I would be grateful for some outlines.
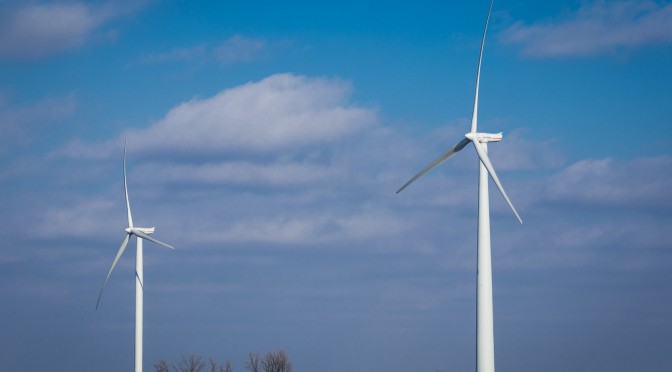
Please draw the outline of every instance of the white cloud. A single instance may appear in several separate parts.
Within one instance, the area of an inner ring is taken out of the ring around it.
[[[647,45],[672,42],[672,5],[650,1],[626,0],[628,1],[598,1],[582,4],[578,11],[562,20],[539,22],[529,25],[519,22],[503,32],[503,42],[521,45],[523,55],[536,58],[572,56],[587,56],[613,52],[625,49],[632,49]]]
[[[1,9],[4,15],[0,16],[0,58],[24,60],[36,59],[79,47],[89,40],[93,32],[115,17],[131,12],[138,8],[141,2],[130,4],[109,3],[99,7],[95,7],[79,2],[69,2],[67,3],[39,4],[28,3],[17,6],[4,5]]]
[[[377,121],[376,111],[347,103],[351,86],[343,81],[318,78],[310,78],[288,74],[277,74],[260,81],[225,90],[209,99],[197,99],[181,104],[169,111],[165,117],[147,129],[129,131],[126,135],[132,144],[134,138],[141,139],[143,150],[195,154],[223,154],[235,152],[268,153],[282,149],[291,151],[297,147],[318,145],[335,141],[372,125]]]
[[[193,158],[220,158],[243,154],[260,156],[274,154],[291,157],[294,153],[338,141],[361,131],[375,127],[378,118],[376,109],[360,107],[349,102],[351,86],[348,82],[336,79],[312,78],[290,74],[276,74],[257,82],[252,82],[222,91],[213,97],[202,99],[195,98],[174,107],[162,119],[143,129],[133,129],[125,131],[119,138],[102,143],[85,143],[75,139],[52,154],[52,156],[86,159],[101,159],[116,155],[123,147],[124,139],[128,140],[129,150],[137,154],[160,154],[167,156],[178,154]]]

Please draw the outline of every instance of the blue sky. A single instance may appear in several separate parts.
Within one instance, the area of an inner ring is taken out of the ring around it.
[[[121,240],[126,222],[121,167],[124,139],[128,140],[128,184],[135,224],[157,226],[156,237],[178,247],[174,252],[148,243],[145,249],[145,365],[194,353],[230,361],[241,372],[248,352],[285,349],[297,371],[434,371],[473,370],[475,361],[476,157],[470,150],[461,153],[398,195],[393,191],[468,131],[479,43],[488,2],[308,2],[64,1],[7,1],[0,2],[0,270],[0,359],[7,370],[129,370],[133,362],[133,249],[128,251],[112,274],[99,310],[94,312],[98,291]],[[672,333],[672,240],[666,232],[672,221],[672,152],[672,3],[663,1],[495,1],[485,50],[480,95],[479,130],[504,133],[504,141],[489,147],[494,167],[526,224],[519,225],[498,193],[492,191],[492,219],[496,362],[498,371],[625,371],[662,369],[669,364]]]

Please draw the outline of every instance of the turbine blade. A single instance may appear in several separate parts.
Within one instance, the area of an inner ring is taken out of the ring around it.
[[[489,19],[491,13],[493,2],[495,0],[491,0],[491,2],[485,24],[481,43],[478,62],[476,84],[475,95],[472,116],[471,128],[470,132],[474,134],[477,130],[478,108],[479,89],[480,81],[481,66],[484,47],[485,38]]]
[[[128,194],[126,176],[126,141],[125,139],[124,151],[123,170],[124,182],[125,200],[126,198],[127,213],[128,223],[129,227],[133,227],[133,224],[131,212],[129,199]]]
[[[486,151],[482,145],[476,140],[472,141],[480,159],[498,188],[505,200],[508,204],[521,224],[522,224],[522,220],[509,198],[499,180],[493,166],[490,161]]]
[[[413,182],[433,168],[440,164],[464,148],[468,144],[470,140],[465,138],[457,144],[442,154],[431,163],[427,166],[421,170],[421,171],[408,181],[400,188],[395,192],[398,194]]]
[[[139,230],[133,230],[133,234],[134,234],[142,238],[163,246],[167,248],[174,249],[174,247],[166,243],[160,241]]]
[[[102,286],[98,299],[96,306],[96,311],[98,307],[100,302],[100,301],[102,297],[103,291],[105,288],[111,273],[113,270],[124,251],[126,247],[130,237],[130,234],[127,233],[121,245],[111,266],[108,272],[105,280]]]

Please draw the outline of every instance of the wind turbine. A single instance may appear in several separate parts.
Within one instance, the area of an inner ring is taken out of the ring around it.
[[[125,230],[126,234],[110,268],[101,289],[96,306],[96,311],[111,273],[124,251],[131,236],[136,235],[136,252],[135,283],[136,301],[135,334],[135,372],[142,372],[143,350],[143,286],[144,282],[143,265],[143,239],[145,239],[171,249],[175,248],[150,236],[155,230],[154,226],[150,228],[136,227],[133,224],[127,187],[126,176],[126,144],[125,142],[124,151],[123,172],[125,197],[127,210],[128,226]]]
[[[477,131],[478,101],[481,65],[485,38],[493,1],[491,0],[481,42],[477,71],[475,96],[470,130],[460,142],[442,154],[412,178],[396,192],[399,193],[420,177],[460,151],[470,143],[474,146],[479,159],[478,215],[477,252],[477,354],[476,368],[477,372],[494,372],[494,334],[492,288],[492,274],[490,232],[489,199],[488,190],[488,173],[521,224],[522,220],[502,186],[489,158],[487,152],[487,143],[492,142],[498,142],[502,140],[502,133],[483,133]]]

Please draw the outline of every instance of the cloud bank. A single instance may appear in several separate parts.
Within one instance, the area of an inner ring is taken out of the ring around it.
[[[102,173],[99,167],[85,164],[117,164],[125,137],[129,144],[129,187],[132,196],[148,203],[154,220],[168,232],[186,227],[187,232],[176,238],[211,245],[252,244],[306,247],[331,246],[348,242],[356,246],[371,245],[381,249],[435,252],[432,241],[450,235],[455,242],[469,242],[474,215],[475,154],[466,150],[450,162],[432,171],[401,196],[393,191],[441,151],[442,129],[421,138],[411,138],[382,124],[375,108],[358,106],[350,101],[352,86],[343,80],[278,74],[261,80],[226,89],[211,97],[195,99],[176,105],[161,119],[144,128],[127,130],[116,139],[101,143],[73,142],[50,155],[54,159],[69,159],[78,165],[79,182],[96,184]],[[491,149],[493,162],[510,196],[529,225],[543,225],[528,231],[540,231],[543,236],[529,240],[512,233],[507,244],[524,247],[553,235],[552,243],[525,257],[529,252],[512,251],[512,266],[571,265],[588,260],[581,242],[601,242],[605,236],[621,236],[632,229],[619,230],[620,220],[604,224],[588,222],[578,230],[562,219],[568,210],[580,210],[583,216],[608,212],[639,213],[670,208],[672,199],[662,196],[672,185],[670,177],[658,177],[658,170],[671,166],[669,157],[635,159],[627,162],[612,159],[587,159],[569,164],[555,142],[530,140],[524,130],[513,132]],[[57,233],[48,226],[75,225],[77,221],[66,221],[73,215],[54,207],[45,216],[43,232]],[[92,199],[90,207],[67,204],[62,208],[94,212],[123,196],[117,190],[109,195]],[[508,208],[493,191],[492,214],[501,223],[516,223]],[[175,215],[171,200],[179,201],[181,216]],[[105,181],[112,184],[120,182],[118,171]],[[441,229],[443,220],[453,220],[450,230]],[[465,258],[454,260],[457,266],[464,265]]]

